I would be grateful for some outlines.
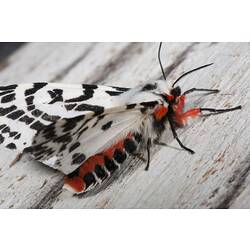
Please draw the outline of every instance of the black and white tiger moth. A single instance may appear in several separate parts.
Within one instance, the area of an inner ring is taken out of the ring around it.
[[[193,88],[181,93],[181,88],[175,85],[183,77],[190,73],[211,65],[207,64],[187,72],[178,78],[169,89],[166,83],[166,77],[160,59],[161,43],[158,52],[158,56],[162,72],[165,80],[159,80],[132,88],[126,88],[84,84],[78,85],[56,84],[43,82],[37,83],[4,86],[0,86],[0,143],[10,149],[18,151],[19,155],[28,153],[35,159],[65,174],[65,187],[76,193],[84,193],[98,186],[113,175],[130,155],[137,155],[143,152],[147,152],[147,164],[146,169],[148,169],[150,160],[150,147],[154,144],[161,144],[160,139],[168,122],[176,140],[183,149],[193,154],[195,152],[182,144],[176,133],[176,128],[184,126],[189,118],[194,118],[206,112],[207,114],[222,113],[241,109],[241,106],[228,109],[196,108],[184,111],[186,95],[196,91],[211,93],[217,93],[218,89],[205,89]]]

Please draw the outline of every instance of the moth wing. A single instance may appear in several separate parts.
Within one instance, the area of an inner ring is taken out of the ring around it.
[[[70,119],[64,119],[56,121],[55,123],[42,130],[35,136],[33,144],[27,151],[33,155],[35,159],[40,161],[66,174],[73,172],[76,169],[86,160],[91,156],[99,153],[108,148],[126,136],[131,132],[139,130],[142,125],[143,121],[147,118],[146,114],[140,111],[141,105],[137,105],[132,109],[127,110],[127,107],[117,107],[106,110],[105,114],[100,115],[89,118],[82,116]]]
[[[59,119],[76,117],[82,115],[88,116],[89,115],[102,113],[104,110],[117,105],[119,95],[130,89],[126,88],[123,88],[98,85],[46,83],[40,83],[25,84],[2,86],[0,88],[0,144],[1,144],[8,148],[22,152],[24,148],[31,146],[33,141],[33,138],[38,131],[45,128]]]

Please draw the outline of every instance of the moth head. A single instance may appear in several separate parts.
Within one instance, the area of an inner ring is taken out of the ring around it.
[[[175,80],[172,84],[171,90],[170,91],[170,95],[166,94],[166,100],[170,103],[174,103],[177,97],[181,96],[181,88],[178,86],[176,86],[179,81],[184,77],[190,74],[191,73],[196,71],[207,67],[212,65],[214,63],[209,63],[193,69],[184,73]],[[158,57],[159,63],[161,70],[163,79],[165,80],[165,85],[166,83],[166,76],[161,60],[161,53],[162,41],[159,45],[158,53]]]
[[[175,87],[171,89],[169,94],[165,94],[164,97],[165,101],[167,101],[167,103],[172,104],[176,103],[176,99],[180,96],[181,96],[181,89],[178,85],[177,87]]]
[[[180,96],[181,96],[181,88],[178,86],[170,88],[167,86],[166,81],[159,80],[152,84],[148,84],[144,85],[143,90],[146,91],[144,90],[150,91],[157,95],[159,95],[168,103],[175,103],[176,98]]]
[[[177,87],[175,87],[170,90],[170,94],[174,97],[176,98],[177,97],[181,95],[181,89],[178,85]]]

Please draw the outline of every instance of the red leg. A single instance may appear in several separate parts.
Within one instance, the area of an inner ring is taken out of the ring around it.
[[[201,113],[201,112],[200,108],[194,108],[192,109],[191,109],[183,113],[182,112],[176,113],[175,114],[173,117],[174,121],[180,126],[185,126],[187,122],[188,118],[194,118],[200,115]]]
[[[183,114],[183,115],[186,119],[190,117],[193,118],[194,118],[200,115],[201,113],[200,108],[194,108],[192,109],[191,109],[187,111],[184,113]]]

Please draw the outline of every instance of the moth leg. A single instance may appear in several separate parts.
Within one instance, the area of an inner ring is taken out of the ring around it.
[[[233,108],[226,109],[222,109],[206,108],[199,108],[199,109],[202,114],[205,111],[207,111],[211,113],[205,114],[203,115],[208,115],[217,114],[229,112],[237,110],[239,110],[243,107],[240,105],[238,106],[237,106]]]
[[[211,89],[197,88],[192,88],[188,90],[183,93],[183,95],[185,95],[189,94],[193,92],[208,92],[213,93],[217,93],[220,91],[217,89]]]
[[[144,162],[148,162],[147,161],[141,154],[137,153],[131,155],[139,159]]]
[[[180,146],[180,147],[189,152],[192,154],[196,153],[195,152],[189,148],[183,145],[183,144],[178,137],[178,135],[177,135],[173,121],[170,119],[168,119],[169,121],[172,133],[173,133],[174,139],[176,139]]]
[[[147,142],[147,164],[145,170],[146,171],[148,171],[150,163],[150,152],[151,142],[151,138],[149,138]]]
[[[194,108],[187,111],[181,115],[174,116],[172,121],[172,119],[170,118],[168,119],[170,124],[171,129],[174,137],[182,148],[193,154],[195,153],[194,151],[184,146],[180,140],[179,139],[177,135],[173,121],[177,123],[179,125],[184,125],[187,119],[187,118],[192,117],[194,117],[193,118],[202,114],[203,114],[204,111],[208,111],[209,113],[203,115],[210,116],[208,115],[219,114],[229,112],[241,109],[243,107],[239,106],[235,106],[237,107],[227,109],[223,109],[205,108]]]
[[[168,145],[166,143],[158,141],[154,141],[154,144],[157,145],[162,146],[166,146],[167,148]]]
[[[19,153],[16,157],[11,163],[9,167],[11,167],[15,165],[16,163],[20,161],[23,155],[23,153]]]
[[[237,106],[237,107],[227,109],[223,109],[205,108],[194,108],[187,111],[182,114],[175,114],[172,119],[175,122],[181,127],[185,125],[189,117],[190,118],[194,118],[201,115],[207,116],[212,115],[219,114],[227,112],[235,111],[236,110],[241,109],[241,106]],[[210,113],[205,114],[202,112],[206,111]]]

